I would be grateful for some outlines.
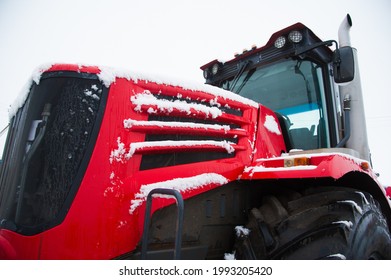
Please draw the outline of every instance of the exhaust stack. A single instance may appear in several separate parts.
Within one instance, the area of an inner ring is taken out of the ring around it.
[[[341,23],[338,32],[338,36],[339,46],[342,47],[347,46],[351,46],[350,37],[350,29],[352,26],[352,20],[349,14],[347,14],[347,15]]]
[[[351,100],[350,123],[351,134],[349,139],[346,143],[346,147],[355,150],[359,152],[361,158],[370,162],[370,154],[368,141],[363,97],[357,55],[357,50],[353,48],[355,73],[354,79],[350,83],[344,84],[340,84],[339,87],[341,101],[350,96]],[[349,14],[343,19],[338,31],[339,47],[351,47],[350,36],[350,29],[352,26],[352,20]]]

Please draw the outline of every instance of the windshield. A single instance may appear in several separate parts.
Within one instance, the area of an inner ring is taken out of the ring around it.
[[[245,72],[238,78],[224,81],[223,88],[230,90],[264,105],[275,111],[279,117],[281,126],[285,133],[285,140],[288,149],[301,149],[306,150],[310,149],[325,148],[330,146],[329,138],[324,90],[324,86],[322,76],[322,68],[313,62],[304,60],[287,60],[251,69]]]

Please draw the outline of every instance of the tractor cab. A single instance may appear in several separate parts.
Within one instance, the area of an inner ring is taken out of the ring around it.
[[[337,82],[348,82],[353,79],[354,69],[352,49],[348,47],[339,49],[336,41],[322,41],[309,29],[301,23],[297,23],[272,35],[266,45],[260,48],[254,47],[240,54],[236,54],[234,59],[226,62],[215,60],[201,67],[206,83],[226,89],[253,100],[273,110],[277,115],[283,134],[287,151],[296,150],[310,150],[345,146],[346,140],[342,141],[345,135],[345,120],[344,108],[341,100]],[[330,50],[331,46],[335,47],[335,51]]]

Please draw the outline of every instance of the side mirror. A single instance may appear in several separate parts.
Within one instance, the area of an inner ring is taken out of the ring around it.
[[[333,63],[334,81],[337,83],[346,83],[352,81],[354,78],[355,71],[354,62],[354,57],[353,50],[350,46],[346,46],[338,49],[334,51],[333,58]]]

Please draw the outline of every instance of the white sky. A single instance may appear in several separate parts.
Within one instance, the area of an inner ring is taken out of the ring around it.
[[[370,147],[375,170],[381,174],[380,180],[385,184],[391,185],[391,153],[389,148],[391,136],[391,120],[389,79],[391,60],[389,50],[391,43],[391,0],[334,0],[324,1],[302,0],[291,1],[287,0],[272,1],[256,0],[196,0],[192,1],[178,0],[58,0],[0,0],[0,83],[1,87],[0,110],[0,128],[5,127],[8,122],[8,108],[28,79],[35,68],[49,62],[80,63],[118,67],[138,71],[162,74],[190,81],[204,82],[200,66],[216,58],[229,59],[237,52],[254,44],[261,46],[265,44],[272,33],[300,21],[309,27],[323,40],[336,39],[339,24],[348,12],[352,16],[353,22],[351,33],[352,45],[358,49],[360,69],[365,102]]]

